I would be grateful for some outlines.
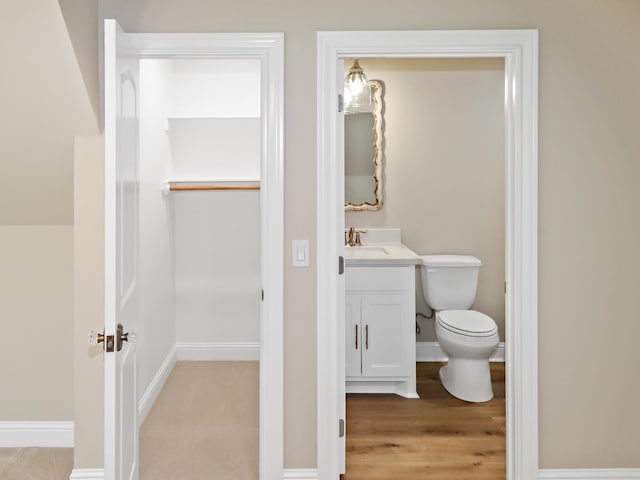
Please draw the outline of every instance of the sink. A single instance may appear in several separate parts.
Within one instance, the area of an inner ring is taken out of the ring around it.
[[[345,252],[349,257],[368,257],[375,256],[388,255],[389,253],[386,248],[379,246],[360,246],[348,247],[347,245]]]

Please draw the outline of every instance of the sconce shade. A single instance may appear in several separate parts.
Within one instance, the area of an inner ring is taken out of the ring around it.
[[[345,113],[372,112],[371,86],[368,80],[359,64],[358,60],[356,59],[345,78],[344,87],[344,109]]]

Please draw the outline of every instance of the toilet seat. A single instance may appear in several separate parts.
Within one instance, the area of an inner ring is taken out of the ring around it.
[[[497,326],[494,320],[490,317],[480,312],[471,310],[447,310],[438,312],[437,320],[441,327],[453,333],[471,337],[488,337],[497,334]]]

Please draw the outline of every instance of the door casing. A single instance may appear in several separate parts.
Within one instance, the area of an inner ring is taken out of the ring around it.
[[[127,33],[128,38],[139,58],[200,58],[204,59],[227,58],[259,59],[261,63],[262,140],[260,193],[261,211],[261,273],[264,297],[261,307],[260,350],[259,454],[260,461],[259,478],[265,480],[281,480],[283,476],[283,300],[284,231],[283,137],[284,59],[284,33],[259,33],[149,34]]]
[[[345,58],[383,57],[388,58],[462,58],[485,57],[503,58],[505,63],[505,136],[506,178],[506,281],[505,302],[506,324],[506,374],[507,480],[531,480],[538,477],[537,254],[538,124],[538,30],[436,30],[430,31],[373,31],[317,32],[317,297],[317,406],[318,479],[337,479],[339,472],[339,403],[344,387],[344,345],[339,344],[344,328],[344,280],[338,273],[338,257],[343,254],[344,210],[344,135],[343,120],[338,112],[338,95],[342,93],[343,62]]]

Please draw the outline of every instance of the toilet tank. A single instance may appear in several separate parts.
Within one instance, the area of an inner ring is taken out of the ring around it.
[[[429,307],[437,311],[457,309],[468,309],[472,306],[476,295],[479,271],[482,263],[478,258],[466,255],[427,255],[421,257],[421,276],[424,298]]]

